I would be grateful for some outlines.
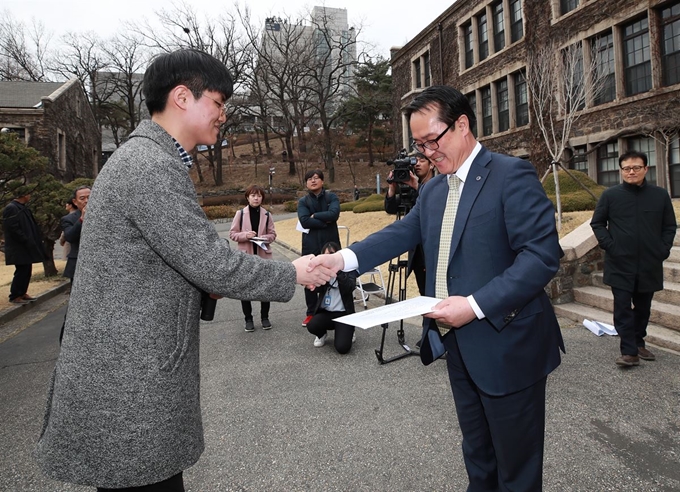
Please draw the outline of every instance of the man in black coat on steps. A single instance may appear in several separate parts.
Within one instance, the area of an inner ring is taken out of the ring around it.
[[[674,211],[668,192],[662,188],[649,184],[645,178],[648,170],[646,154],[635,151],[630,151],[620,156],[619,161],[623,183],[605,190],[599,200],[591,221],[591,225],[600,246],[605,252],[604,283],[611,287],[614,299],[614,325],[620,337],[621,356],[616,359],[616,364],[623,367],[639,366],[639,359],[655,360],[654,354],[645,347],[646,330],[650,315],[652,298],[655,292],[663,289],[663,262],[670,254],[677,227]]]

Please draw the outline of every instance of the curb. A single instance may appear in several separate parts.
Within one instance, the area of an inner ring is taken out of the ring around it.
[[[0,312],[0,324],[8,322],[29,311],[33,308],[62,293],[68,290],[71,281],[66,280],[55,287],[40,294],[36,298],[36,300],[27,304],[15,306]]]

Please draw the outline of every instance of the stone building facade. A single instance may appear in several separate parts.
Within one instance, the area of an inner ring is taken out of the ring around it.
[[[66,82],[48,82],[4,81],[0,82],[0,126],[18,134],[30,146],[36,149],[49,160],[49,172],[62,182],[68,182],[80,177],[95,178],[98,172],[101,149],[101,139],[99,129],[86,96],[78,80],[74,78]]]
[[[641,150],[649,156],[648,180],[669,190],[673,198],[680,195],[680,0],[458,0],[405,46],[391,51],[395,109],[399,111],[427,86],[441,84],[453,86],[466,95],[477,111],[477,138],[491,150],[529,158],[540,171],[546,169],[551,160],[537,124],[527,77],[531,77],[531,55],[551,40],[563,49],[580,42],[585,68],[593,58],[603,88],[596,98],[588,97],[572,130],[565,151],[563,166],[583,171],[600,184],[610,186],[619,183],[618,156],[627,150]],[[401,146],[408,147],[410,141],[408,125],[402,115],[397,137]],[[596,75],[588,72],[583,78],[588,85]]]

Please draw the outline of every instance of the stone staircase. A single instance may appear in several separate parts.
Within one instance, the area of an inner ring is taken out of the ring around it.
[[[654,297],[646,341],[654,345],[680,351],[680,238],[677,233],[670,256],[664,263],[664,290],[656,293]],[[613,297],[610,288],[603,283],[603,272],[596,272],[591,274],[591,285],[574,287],[573,292],[574,302],[554,306],[556,314],[581,323],[584,318],[612,324]]]

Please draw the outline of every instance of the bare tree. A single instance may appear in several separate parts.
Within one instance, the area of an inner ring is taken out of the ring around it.
[[[296,134],[299,141],[304,141],[304,130],[313,115],[310,100],[312,93],[304,82],[308,72],[308,67],[313,63],[314,55],[309,31],[302,23],[286,18],[266,18],[264,30],[251,25],[249,16],[239,11],[247,38],[255,52],[255,66],[248,79],[248,85],[251,89],[251,95],[260,99],[250,109],[255,112],[267,110],[259,114],[260,121],[267,126],[269,130],[283,139],[285,147],[285,155],[289,162],[289,175],[296,176],[296,163],[294,155],[293,139]],[[303,144],[300,149],[305,150]]]
[[[68,33],[61,37],[61,48],[57,51],[50,64],[50,70],[68,79],[74,76],[78,78],[85,93],[88,97],[97,122],[101,127],[101,102],[107,100],[110,94],[105,92],[100,94],[96,83],[97,73],[102,70],[106,69],[108,65],[102,50],[102,41],[96,33],[92,31],[81,33]]]
[[[323,142],[322,159],[328,172],[329,180],[332,184],[335,177],[332,129],[341,117],[340,106],[354,91],[354,74],[357,64],[357,41],[358,29],[352,27],[347,31],[338,31],[335,25],[334,10],[323,7],[317,7],[310,13],[314,56],[303,79],[304,84],[313,96],[309,100],[316,114],[323,133]]]
[[[606,76],[599,68],[599,62],[597,56],[589,56],[585,59],[582,43],[577,42],[562,48],[556,40],[551,40],[530,50],[527,80],[536,121],[552,161],[543,179],[552,171],[555,179],[558,225],[561,229],[562,218],[561,201],[559,188],[558,167],[564,169],[575,181],[592,194],[578,179],[560,164],[574,125],[582,114],[581,109],[596,99],[603,89]]]
[[[210,54],[225,64],[229,70],[235,82],[235,92],[238,92],[243,79],[243,72],[252,66],[252,52],[239,31],[235,16],[228,13],[215,17],[206,16],[204,20],[199,19],[197,12],[186,1],[174,5],[171,10],[162,10],[156,13],[156,22],[152,24],[146,21],[142,24],[128,23],[128,27],[140,38],[140,42],[155,52],[161,51],[168,52],[183,48],[191,48],[200,50]],[[222,128],[214,147],[210,147],[207,152],[202,153],[208,160],[216,185],[224,185],[222,167],[223,158],[222,143],[240,121],[240,105],[228,103],[227,123]]]
[[[27,28],[23,22],[14,18],[8,10],[4,10],[0,18],[0,79],[7,80],[43,81],[49,80],[46,66],[48,45],[51,39],[51,34],[47,33],[42,22],[33,20],[31,25]]]

